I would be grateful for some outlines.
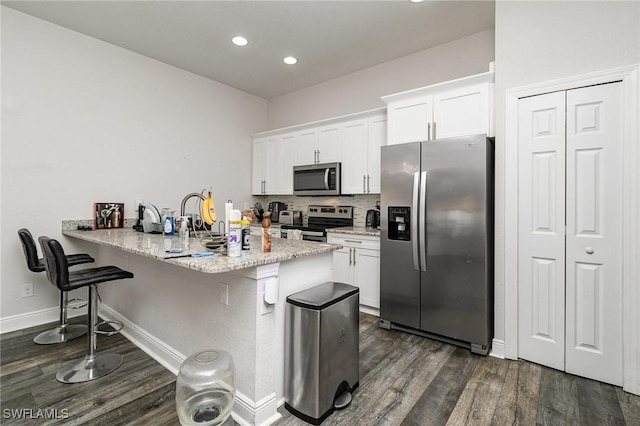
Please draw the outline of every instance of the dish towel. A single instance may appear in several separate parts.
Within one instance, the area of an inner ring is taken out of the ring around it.
[[[293,229],[289,229],[291,230],[287,230],[287,239],[296,240],[302,240],[302,232],[301,230]]]

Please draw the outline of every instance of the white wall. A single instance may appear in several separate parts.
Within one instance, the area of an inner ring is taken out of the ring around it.
[[[269,100],[269,130],[387,106],[379,97],[386,95],[466,76],[489,71],[489,63],[494,60],[494,30],[488,30],[442,45],[372,67],[338,78],[274,98]]]
[[[34,236],[45,235],[60,239],[68,252],[95,250],[90,244],[77,243],[60,235],[62,219],[91,219],[93,203],[99,201],[125,202],[127,218],[135,217],[133,200],[142,199],[161,207],[179,208],[184,195],[210,187],[219,206],[228,198],[240,203],[250,200],[251,134],[266,129],[267,101],[140,55],[60,27],[2,6],[2,167],[1,318],[58,306],[57,292],[46,280],[44,274],[35,275],[27,270],[16,232],[21,227],[30,228]],[[21,285],[28,282],[35,282],[35,297],[21,299]],[[131,293],[134,302],[144,303],[144,294]]]
[[[633,64],[640,63],[640,3],[636,1],[578,2],[539,1],[525,2],[497,1],[496,6],[496,64],[495,106],[496,132],[496,297],[495,330],[496,338],[504,339],[504,220],[506,212],[504,207],[505,173],[505,91],[511,88]]]

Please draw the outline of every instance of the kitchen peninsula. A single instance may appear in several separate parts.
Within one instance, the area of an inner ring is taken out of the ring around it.
[[[129,229],[118,229],[89,231],[69,230],[69,222],[63,222],[63,235],[96,244],[87,246],[101,264],[115,264],[134,273],[135,279],[105,285],[100,289],[102,300],[100,315],[107,319],[115,319],[124,323],[124,335],[176,374],[182,361],[193,352],[209,348],[225,349],[232,355],[235,364],[237,393],[234,408],[234,419],[244,424],[269,424],[278,418],[277,408],[283,397],[284,359],[284,316],[286,295],[332,280],[332,252],[342,247],[338,245],[281,239],[273,239],[271,253],[261,253],[260,238],[251,236],[251,250],[238,259],[215,253],[211,257],[166,259],[171,256],[207,251],[198,238],[191,238],[190,250],[177,254],[166,253],[166,248],[178,246],[178,237],[145,234]],[[276,304],[267,304],[264,300],[265,285],[278,287]]]

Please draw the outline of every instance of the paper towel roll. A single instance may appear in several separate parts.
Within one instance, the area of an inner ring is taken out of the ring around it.
[[[229,235],[229,223],[231,219],[231,213],[233,209],[233,204],[232,200],[228,200],[225,204],[225,235]]]

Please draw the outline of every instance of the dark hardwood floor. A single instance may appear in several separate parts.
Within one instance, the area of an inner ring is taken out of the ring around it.
[[[376,317],[360,314],[360,385],[350,406],[331,415],[322,425],[393,425],[412,426],[421,425],[640,425],[640,397],[623,392],[620,388],[574,376],[524,361],[512,361],[474,355],[468,350],[405,333],[380,329]],[[175,409],[175,376],[123,337],[118,335],[110,337],[98,336],[98,349],[118,352],[124,356],[124,364],[112,374],[92,382],[70,385],[58,383],[55,378],[56,371],[69,360],[83,356],[86,349],[86,338],[81,338],[63,345],[41,346],[33,344],[32,337],[53,324],[0,335],[0,424],[179,425]],[[37,416],[40,409],[69,418],[49,419],[12,418],[12,410],[31,409],[30,416]],[[307,425],[280,407],[283,417],[276,424],[280,426]],[[81,318],[71,322],[82,322]]]

